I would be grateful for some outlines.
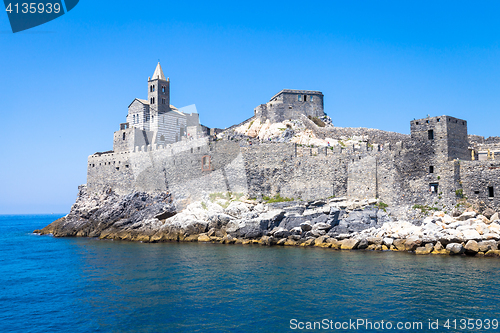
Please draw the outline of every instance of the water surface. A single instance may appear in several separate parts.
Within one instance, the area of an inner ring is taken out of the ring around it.
[[[418,256],[402,253],[360,252],[344,252],[315,248],[295,248],[187,243],[149,244],[80,238],[58,238],[34,235],[31,231],[44,226],[59,217],[54,215],[4,216],[0,220],[0,331],[63,332],[292,332],[290,320],[301,322],[329,320],[339,322],[361,319],[370,321],[423,322],[423,331],[437,331],[428,329],[428,321],[438,319],[442,325],[446,319],[470,318],[477,319],[500,319],[500,291],[497,283],[500,279],[500,259],[441,256]],[[441,326],[438,331],[463,332],[471,330],[446,329]],[[374,331],[361,327],[358,331]]]

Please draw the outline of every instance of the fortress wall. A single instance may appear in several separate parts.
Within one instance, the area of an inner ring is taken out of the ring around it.
[[[500,161],[493,160],[487,161],[479,161],[460,161],[461,188],[468,201],[479,204],[485,207],[490,207],[497,210],[500,209]],[[493,193],[488,193],[490,192],[489,187],[493,187]]]
[[[142,147],[133,152],[110,153],[90,156],[88,168],[88,189],[95,192],[112,189],[121,195],[136,190],[149,192],[170,190],[176,200],[185,203],[201,198],[208,193],[229,191],[249,194],[253,196],[263,195],[272,196],[279,193],[282,197],[309,199],[346,196],[359,199],[377,197],[392,207],[407,206],[417,204],[440,208],[454,206],[457,201],[457,189],[463,188],[466,196],[477,201],[484,201],[489,205],[500,208],[500,161],[447,161],[446,156],[435,150],[441,148],[430,142],[402,142],[395,144],[384,143],[383,150],[361,143],[361,148],[345,147],[320,148],[303,147],[289,143],[270,143],[239,147],[239,143],[228,141],[211,141],[205,138],[167,145]],[[488,198],[488,189],[491,185],[494,191],[494,198]],[[209,157],[207,165],[203,167],[203,157]],[[436,191],[430,191],[431,185],[437,187]]]
[[[200,199],[205,193],[233,191],[246,193],[247,185],[246,174],[242,157],[238,145],[231,142],[210,142],[205,138],[161,146],[144,146],[134,152],[122,153],[112,153],[90,156],[89,161],[87,183],[90,192],[99,192],[111,189],[120,194],[125,194],[135,190],[150,192],[163,191],[170,191],[175,198],[187,203],[192,200]],[[210,161],[207,170],[202,169],[203,156],[208,156]]]

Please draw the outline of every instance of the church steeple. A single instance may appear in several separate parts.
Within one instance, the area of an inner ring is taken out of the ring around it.
[[[162,80],[166,80],[160,64],[160,62],[158,62],[158,63],[155,70],[153,75],[152,80],[158,79]]]
[[[148,81],[148,96],[150,107],[151,115],[164,113],[170,111],[169,81],[169,79],[165,79],[165,76],[161,67],[159,61],[152,77]]]

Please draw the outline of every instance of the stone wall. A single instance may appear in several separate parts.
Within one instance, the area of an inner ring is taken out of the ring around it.
[[[316,117],[324,116],[323,95],[320,91],[298,90],[283,90],[271,98],[271,99],[268,103],[259,105],[254,111],[255,117],[262,119],[264,121],[268,119],[273,123],[280,122],[290,119],[297,119],[302,115]]]

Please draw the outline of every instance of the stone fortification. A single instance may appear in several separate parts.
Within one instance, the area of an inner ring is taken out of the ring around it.
[[[296,119],[302,115],[314,117],[320,117],[324,115],[323,99],[323,95],[320,91],[300,90],[294,90],[284,89],[272,97],[268,103],[260,105],[254,109],[254,117],[265,120],[269,120],[272,122],[281,122],[287,119]]]
[[[317,91],[283,90],[255,109],[255,116],[225,130],[201,126],[198,113],[184,114],[170,104],[170,84],[158,64],[152,79],[148,79],[148,100],[135,99],[130,105],[127,120],[114,135],[114,150],[88,156],[87,186],[81,186],[78,197],[69,214],[37,232],[59,236],[83,236],[153,242],[173,240],[248,244],[317,246],[330,248],[411,251],[420,254],[438,253],[500,256],[498,245],[500,238],[500,139],[467,135],[467,121],[449,116],[431,117],[410,121],[410,135],[372,129],[334,127],[323,109],[323,94]]]

